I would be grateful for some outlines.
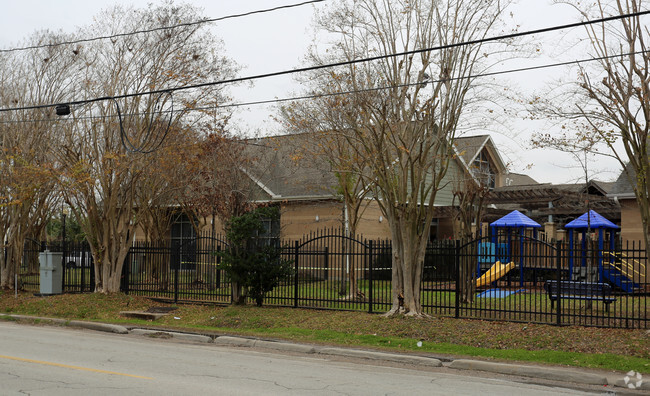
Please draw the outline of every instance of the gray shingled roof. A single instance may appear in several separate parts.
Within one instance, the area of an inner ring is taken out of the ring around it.
[[[307,157],[304,149],[309,143],[308,135],[303,134],[297,134],[252,140],[253,145],[248,146],[247,151],[256,158],[255,164],[248,171],[249,175],[253,176],[260,187],[264,188],[269,197],[275,200],[289,199],[299,197],[313,197],[314,199],[331,198],[335,197],[337,182],[336,178],[329,165],[322,157],[316,156]]]
[[[320,199],[335,198],[338,184],[334,173],[330,165],[323,157],[306,154],[305,147],[311,144],[310,134],[305,133],[253,139],[248,142],[255,143],[248,146],[247,151],[257,159],[251,169],[247,169],[248,174],[254,178],[260,188],[260,193],[267,196],[259,198],[279,200],[294,198],[307,198]],[[468,164],[485,145],[489,138],[488,134],[479,136],[461,137],[455,139],[455,149]]]
[[[454,143],[456,150],[463,159],[465,163],[469,165],[490,138],[489,135],[479,135],[475,136],[459,137],[455,138]]]
[[[630,166],[628,162],[625,169],[622,170],[619,176],[610,189],[608,195],[612,197],[625,198],[634,198],[634,186],[630,183],[630,179],[633,179],[637,176],[632,166]]]
[[[527,175],[523,174],[511,172],[507,174],[507,178],[510,179],[509,186],[535,185],[539,183],[531,177]]]

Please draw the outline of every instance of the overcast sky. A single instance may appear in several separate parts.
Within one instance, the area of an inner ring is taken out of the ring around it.
[[[310,23],[315,5],[299,7],[212,23],[214,34],[224,40],[228,56],[246,68],[241,73],[246,76],[290,69],[300,66],[311,37]],[[0,15],[0,49],[13,47],[36,30],[45,29],[56,31],[74,32],[77,27],[90,24],[99,11],[116,4],[144,7],[155,0],[31,0],[11,1],[3,0]],[[503,158],[513,172],[526,173],[539,182],[565,183],[577,181],[584,172],[569,155],[550,150],[530,149],[530,133],[547,128],[544,124],[518,121],[515,127],[492,135]],[[512,20],[523,31],[575,22],[578,18],[567,6],[550,6],[550,0],[520,0],[519,5],[512,10]],[[303,2],[301,0],[196,0],[188,2],[203,8],[205,17],[212,18]],[[253,88],[239,88],[233,91],[236,101],[245,102],[287,97],[299,89],[289,76],[256,81]],[[280,132],[270,117],[271,113],[267,107],[255,106],[240,111],[235,120],[243,130],[259,130],[264,134]],[[554,44],[566,34],[580,34],[580,31],[558,33],[536,38],[542,45],[541,58],[521,63],[527,65],[551,63],[564,60]],[[567,71],[553,70],[519,73],[509,78],[528,92],[542,88],[546,81]],[[615,161],[599,158],[588,165],[598,179],[606,181],[615,179],[621,169]],[[579,54],[569,54],[575,59],[580,58]]]

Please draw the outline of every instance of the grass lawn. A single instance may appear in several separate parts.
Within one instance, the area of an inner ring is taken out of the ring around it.
[[[625,371],[633,370],[650,374],[650,334],[645,330],[608,329],[591,327],[559,327],[546,325],[457,319],[443,317],[417,318],[395,317],[388,318],[363,312],[347,312],[269,307],[246,307],[179,304],[173,314],[154,322],[127,319],[118,315],[121,310],[144,310],[151,307],[164,305],[142,297],[119,294],[108,295],[96,294],[70,294],[47,297],[36,297],[29,293],[21,293],[16,299],[13,293],[1,293],[0,298],[0,312],[50,317],[86,320],[190,330],[208,334],[241,334],[311,343],[364,347],[383,350],[439,355],[469,356],[498,360],[513,360]],[[422,341],[422,347],[417,347],[418,341]]]
[[[341,280],[303,280],[298,284],[297,293],[299,297],[297,303],[294,298],[297,291],[292,279],[282,283],[267,295],[265,304],[271,306],[298,307],[383,313],[391,308],[391,288],[389,280],[373,280],[371,292],[370,281],[363,279],[358,280],[359,295],[346,295],[348,288],[346,284],[341,295]],[[502,291],[515,291],[510,295],[477,297],[472,304],[459,304],[459,317],[480,319],[557,324],[557,309],[553,309],[550,301],[540,282],[536,285],[529,282],[523,287],[501,283]],[[191,302],[215,303],[226,304],[230,302],[230,283],[223,273],[218,277],[213,273],[201,273],[184,269],[178,273],[178,294],[174,294],[174,272],[167,273],[166,285],[153,275],[142,272],[132,275],[130,283],[130,294],[144,297]],[[631,296],[618,294],[615,301],[608,305],[601,301],[563,300],[560,320],[562,324],[585,325],[607,327],[643,327],[645,318],[650,318],[650,297],[642,295]],[[456,316],[455,303],[456,295],[453,282],[428,280],[422,284],[421,303],[425,312],[437,317]],[[66,271],[66,291],[88,291],[92,287],[88,269],[75,268]],[[22,284],[27,291],[38,292],[38,274],[30,282]],[[372,295],[372,306],[368,303]],[[484,292],[481,288],[477,293]]]

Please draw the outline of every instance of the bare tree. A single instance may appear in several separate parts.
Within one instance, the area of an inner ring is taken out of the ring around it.
[[[366,63],[352,63],[346,66],[313,73],[306,80],[312,94],[323,96],[303,105],[306,109],[286,119],[294,124],[306,123],[316,126],[315,130],[330,132],[347,143],[351,150],[352,171],[363,183],[363,189],[371,191],[390,226],[393,247],[392,308],[389,314],[401,312],[411,315],[421,315],[420,292],[424,256],[434,213],[437,192],[448,182],[445,178],[450,160],[454,156],[453,141],[468,105],[478,99],[473,76],[484,70],[486,55],[500,51],[496,45],[489,50],[482,43],[387,57]],[[360,58],[400,53],[484,38],[493,31],[509,1],[464,1],[424,0],[418,1],[359,0],[337,2],[330,10],[317,18],[317,27],[335,40],[324,53],[314,44],[307,59],[314,64],[353,61]]]
[[[340,133],[331,131],[320,131],[316,133],[311,132],[318,131],[318,127],[311,123],[310,115],[305,113],[310,111],[310,107],[297,103],[292,103],[280,109],[280,120],[285,128],[300,135],[289,142],[294,150],[293,162],[296,167],[309,166],[319,163],[333,173],[337,182],[333,194],[339,197],[343,204],[343,209],[341,215],[341,223],[346,239],[342,244],[343,252],[345,258],[342,262],[341,272],[347,275],[341,277],[339,294],[349,299],[361,299],[365,297],[358,287],[357,270],[354,266],[354,261],[344,253],[352,250],[352,240],[357,236],[359,223],[364,212],[368,207],[371,201],[363,180],[356,171],[358,164],[357,154],[350,146],[347,140],[341,138]]]
[[[196,219],[198,228],[198,220],[202,219],[204,225],[210,218],[212,227],[212,236],[216,235],[216,221],[220,220],[228,232],[228,225],[233,218],[241,216],[258,206],[254,201],[254,187],[248,173],[256,158],[247,148],[247,142],[223,132],[209,134],[201,141],[197,145],[193,156],[187,158],[185,163],[187,176],[183,194],[179,198],[178,202],[186,213],[192,214],[191,218]],[[242,285],[234,281],[231,283],[233,301],[239,304],[245,303]],[[212,274],[206,268],[204,273]]]
[[[153,187],[147,180],[147,166],[153,163],[147,156],[160,155],[185,140],[178,140],[179,135],[170,131],[198,134],[205,119],[217,119],[217,111],[200,110],[224,101],[224,87],[214,85],[201,90],[134,96],[96,102],[74,109],[75,121],[66,131],[66,139],[57,154],[64,169],[60,180],[66,187],[66,199],[79,218],[85,219],[82,225],[89,241],[95,262],[96,283],[95,290],[99,292],[118,292],[123,263],[129,248],[133,230],[139,220],[137,213],[138,206],[149,204],[138,200],[138,190]],[[220,54],[222,49],[221,44],[200,25],[185,25],[141,35],[132,35],[89,44],[76,49],[81,59],[79,73],[75,77],[79,96],[93,98],[168,89],[231,77],[236,69],[233,63]],[[194,7],[165,4],[145,9],[124,9],[117,6],[96,18],[95,24],[81,32],[85,36],[99,36],[195,21],[201,18]],[[162,183],[155,188],[169,188]]]
[[[51,149],[57,142],[57,122],[52,108],[17,111],[7,111],[0,113],[0,215],[0,241],[6,250],[6,260],[0,260],[0,288],[13,288],[15,275],[22,262],[22,250],[25,239],[37,233],[43,226],[50,213],[58,207],[58,198],[55,194],[55,171],[58,165],[53,159]],[[74,66],[74,54],[65,52],[63,48],[45,47],[30,53],[12,53],[2,57],[0,71],[0,106],[14,108],[61,101],[66,97],[66,90],[70,81],[64,77]],[[31,37],[28,42],[37,44],[66,39],[42,31]],[[38,262],[32,262],[28,270],[37,271]]]
[[[203,219],[216,218],[222,221],[227,221],[233,217],[242,215],[254,208],[252,184],[246,174],[247,170],[255,160],[251,153],[246,151],[247,142],[223,132],[219,133],[208,134],[202,141],[197,144],[197,150],[187,170],[192,174],[188,179],[183,201],[178,203],[187,206],[187,210],[192,212],[198,217]]]
[[[533,111],[556,119],[563,123],[562,127],[572,131],[572,135],[556,136],[542,136],[540,140],[554,146],[560,140],[567,147],[586,147],[589,151],[615,157],[626,172],[629,168],[633,174],[628,174],[639,206],[644,232],[646,248],[650,254],[650,161],[648,149],[650,106],[650,52],[647,44],[650,39],[647,16],[635,16],[605,23],[586,26],[587,39],[583,41],[594,61],[579,66],[577,80],[554,93],[553,100],[535,99]],[[633,13],[648,10],[644,0],[598,0],[590,4],[556,0],[555,2],[570,5],[586,20]],[[604,145],[606,150],[594,150]]]
[[[485,209],[486,200],[489,196],[490,190],[486,179],[467,174],[463,177],[459,178],[455,183],[453,192],[454,196],[454,205],[457,209],[457,223],[458,229],[457,233],[463,242],[467,242],[480,237],[480,227]],[[474,299],[476,287],[476,262],[474,254],[470,251],[462,252],[460,259],[458,292],[463,303],[472,303]],[[469,243],[465,248],[469,250],[476,248],[476,245]]]
[[[192,130],[185,130],[177,124],[168,129],[166,139],[174,144],[165,144],[143,158],[142,170],[143,174],[141,183],[136,191],[136,200],[135,215],[137,223],[143,231],[145,240],[159,246],[170,246],[172,225],[181,212],[182,207],[177,203],[183,196],[186,191],[188,182],[191,177],[188,166],[197,150],[197,138]],[[167,290],[170,284],[171,276],[171,262],[169,257],[154,259],[150,256],[145,256],[141,260],[151,260],[145,265],[148,270],[146,275],[150,277],[157,283],[160,290]]]

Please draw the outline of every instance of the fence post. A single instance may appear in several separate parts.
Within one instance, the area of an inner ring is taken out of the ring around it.
[[[369,313],[373,313],[373,255],[373,242],[371,239],[368,243],[368,283],[369,281],[368,289],[368,293]]]
[[[460,313],[460,296],[459,292],[460,276],[460,240],[456,239],[454,244],[455,244],[454,250],[455,252],[454,258],[455,280],[455,310],[454,317],[459,319]]]
[[[171,252],[172,264],[174,267],[174,303],[178,303],[179,287],[179,281],[180,259],[181,256],[180,251],[180,241],[176,240],[173,240],[171,246]]]
[[[215,267],[216,275],[215,286],[218,290],[221,286],[221,271],[220,267],[221,261],[221,245],[218,245],[216,249],[216,269]],[[213,242],[214,244],[214,239]]]
[[[329,245],[324,247],[324,251],[323,255],[324,261],[323,267],[325,268],[324,273],[324,279],[328,280],[329,278]]]
[[[128,295],[129,291],[129,285],[131,258],[131,250],[130,248],[126,255],[125,259],[123,263],[122,277],[121,288],[124,293]],[[82,262],[82,269],[83,267],[83,260]]]
[[[7,260],[8,256],[7,251],[7,247],[8,241],[6,240],[4,241],[3,250],[3,260],[4,268],[8,267],[7,266]],[[17,272],[20,273],[20,271]],[[0,279],[1,281],[1,277]]]
[[[86,260],[86,253],[84,249],[83,250],[83,245],[80,244],[76,246],[79,250],[79,254],[81,266],[80,270],[81,274],[80,283],[80,292],[84,294],[86,286],[85,281],[85,276],[86,270],[85,266]]]
[[[90,246],[88,245],[89,252],[90,256],[89,259],[90,263],[89,268],[90,274],[89,272],[90,278],[90,282],[89,289],[91,292],[95,292],[96,275],[95,271],[94,258],[90,249]]]
[[[61,279],[62,283],[61,287],[62,293],[66,293],[66,277],[67,267],[66,263],[67,259],[67,251],[65,231],[65,226],[63,229],[62,251],[62,277]]]
[[[556,323],[557,327],[562,325],[561,303],[562,299],[561,300],[560,294],[561,284],[560,286],[561,278],[561,260],[562,256],[561,252],[562,246],[562,242],[558,240],[556,243],[556,274],[557,288],[556,315],[557,313]]]
[[[299,242],[295,240],[294,247],[295,250],[294,255],[294,271],[295,269],[294,278],[294,308],[298,308],[298,303],[299,281],[299,256],[298,252],[299,248]]]

